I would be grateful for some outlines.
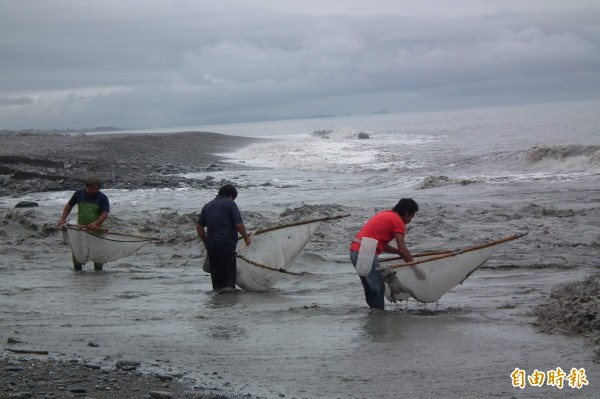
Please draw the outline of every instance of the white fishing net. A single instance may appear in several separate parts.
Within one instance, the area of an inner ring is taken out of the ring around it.
[[[450,256],[440,259],[428,261],[414,266],[420,269],[425,274],[425,278],[421,280],[413,270],[409,267],[401,267],[393,270],[398,280],[398,284],[403,291],[410,294],[416,300],[424,303],[436,301],[444,294],[454,287],[462,283],[469,275],[489,258],[502,244],[493,246],[473,251],[461,253],[454,256]]]
[[[66,232],[66,238],[77,261],[81,263],[85,263],[89,261],[96,263],[105,263],[114,261],[129,256],[133,254],[150,241],[149,239],[120,236],[112,234],[92,233],[87,231],[71,227],[67,227]]]
[[[253,262],[270,268],[287,270],[292,266],[292,262],[302,250],[320,225],[322,221],[318,221],[300,225],[287,227],[265,232],[258,232],[252,239],[252,245],[242,248],[243,242],[239,245],[238,252],[245,258]],[[251,264],[238,257],[237,264],[237,277],[236,284],[241,288],[248,291],[269,291],[275,283],[286,275],[280,271],[272,270]]]

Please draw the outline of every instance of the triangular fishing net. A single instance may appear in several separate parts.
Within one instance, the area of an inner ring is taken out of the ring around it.
[[[78,263],[84,263],[91,261],[95,263],[105,263],[110,262],[132,255],[142,247],[152,240],[150,239],[138,238],[114,235],[94,232],[94,233],[72,227],[67,227],[66,234],[67,240]]]
[[[270,231],[258,232],[252,239],[252,244],[242,250],[240,243],[240,250],[243,257],[255,263],[274,269],[282,269],[286,270],[290,268],[294,259],[298,256],[322,222],[320,219],[315,221],[307,221],[306,223],[280,227]],[[237,260],[237,277],[236,284],[243,289],[249,291],[269,291],[275,283],[286,275],[282,272],[256,266],[241,259]]]

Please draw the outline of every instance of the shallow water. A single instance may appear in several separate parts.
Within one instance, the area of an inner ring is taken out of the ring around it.
[[[263,165],[259,170],[208,173],[217,179],[233,179],[241,189],[237,202],[250,230],[267,219],[275,222],[287,208],[302,212],[351,213],[346,219],[323,223],[292,269],[308,273],[301,277],[285,276],[270,293],[211,294],[210,277],[201,270],[202,253],[193,228],[194,215],[215,193],[196,190],[106,190],[112,205],[110,228],[134,231],[143,225],[157,229],[149,232],[169,239],[166,244],[149,244],[132,257],[106,265],[104,271],[74,273],[69,266],[69,250],[58,231],[46,234],[43,227],[55,224],[70,193],[38,193],[19,198],[0,197],[2,216],[0,254],[0,336],[18,336],[27,346],[50,351],[54,357],[79,357],[111,365],[118,359],[140,359],[148,370],[183,371],[196,388],[215,388],[229,394],[249,394],[267,398],[396,398],[400,396],[466,398],[492,397],[563,398],[591,398],[600,378],[600,365],[592,363],[593,352],[581,339],[535,332],[533,309],[547,300],[553,287],[560,283],[581,280],[597,269],[600,244],[600,181],[595,120],[586,113],[596,105],[585,104],[557,112],[529,107],[470,113],[448,113],[408,118],[399,133],[392,115],[375,124],[372,116],[359,121],[386,139],[369,143],[372,152],[362,159],[356,149],[364,144],[346,136],[363,128],[357,124],[332,131],[333,146],[345,157],[363,162],[337,162],[339,169],[327,169],[334,152],[319,152],[318,140],[309,146],[294,138],[270,147],[255,147],[232,155],[232,162]],[[437,249],[452,249],[524,231],[529,234],[505,246],[462,284],[450,291],[436,304],[388,304],[385,312],[367,310],[359,281],[348,259],[348,246],[354,234],[375,211],[392,207],[402,196],[415,198],[421,207],[405,238],[413,252]],[[589,385],[579,389],[553,386],[514,388],[510,375],[514,369],[549,371],[585,368]],[[410,159],[426,158],[411,169],[389,157],[394,135],[405,134],[404,151]],[[18,211],[10,209],[21,199],[38,201],[41,207]],[[543,158],[533,164],[522,161],[527,154]],[[292,157],[273,157],[281,149],[297,154]],[[303,155],[310,156],[310,168],[297,164]],[[265,124],[263,133],[273,135],[273,124]],[[468,139],[456,140],[456,134],[465,131]],[[571,152],[570,143],[585,146]],[[536,144],[554,151],[533,149]],[[453,151],[442,150],[451,141]],[[267,169],[268,162],[281,162]]]
[[[526,387],[525,392],[513,387],[510,374],[517,367],[526,371],[584,368],[591,386],[600,378],[600,367],[592,362],[593,353],[580,339],[536,333],[531,308],[545,301],[555,284],[582,279],[596,268],[599,212],[596,204],[581,202],[570,208],[555,207],[557,196],[536,189],[523,193],[522,203],[507,200],[500,192],[490,191],[466,205],[445,201],[456,194],[444,192],[434,202],[422,204],[423,210],[406,237],[413,250],[451,248],[521,230],[530,234],[506,246],[462,284],[445,295],[438,304],[403,303],[398,305],[387,304],[386,313],[367,310],[360,284],[347,259],[346,243],[371,210],[348,207],[353,216],[322,225],[292,269],[309,273],[301,277],[287,276],[269,293],[211,294],[209,276],[202,272],[199,243],[183,239],[172,244],[149,244],[132,257],[106,265],[105,271],[75,273],[68,268],[69,250],[58,233],[35,241],[40,244],[30,248],[25,240],[10,236],[10,250],[2,246],[0,290],[3,309],[0,324],[2,337],[16,335],[30,346],[68,358],[77,357],[109,364],[124,358],[142,360],[146,368],[185,372],[196,387],[267,397],[397,397],[403,395],[457,397],[593,397],[591,388]],[[127,193],[111,193],[122,204],[113,206],[114,217],[135,222],[155,218],[144,210],[122,215],[129,206]],[[60,212],[58,201],[48,207],[27,211],[36,223],[51,222]],[[251,210],[261,194],[248,192],[244,209]],[[573,187],[562,194],[577,198],[590,195]],[[169,199],[169,191],[153,192],[158,204]],[[190,199],[198,194],[184,191],[177,194]],[[181,227],[193,237],[192,225]],[[580,236],[565,235],[563,231],[580,232]],[[14,230],[12,220],[3,231]],[[87,346],[90,341],[100,345],[95,348]]]
[[[2,281],[10,281],[10,288],[2,284],[3,317],[0,321],[3,336],[16,335],[31,346],[68,358],[76,357],[112,364],[119,359],[141,359],[147,368],[186,372],[196,386],[270,397],[385,397],[404,395],[456,397],[505,397],[521,393],[511,385],[510,373],[517,367],[527,371],[584,368],[591,385],[600,377],[600,366],[591,362],[591,352],[584,347],[581,339],[536,333],[531,325],[530,306],[540,303],[555,283],[584,278],[584,270],[554,270],[551,274],[533,270],[481,270],[443,298],[439,305],[410,303],[389,306],[386,312],[369,311],[365,306],[355,273],[342,265],[301,257],[295,268],[312,273],[306,278],[285,279],[274,292],[263,294],[242,292],[226,295],[210,294],[210,279],[197,267],[173,265],[154,267],[145,265],[157,250],[150,247],[132,263],[111,266],[106,271],[74,273],[64,266],[65,253],[46,260],[43,265],[26,264],[25,269],[2,270]],[[592,397],[590,389],[576,390],[545,387],[527,389],[527,397]],[[87,342],[96,342],[98,347],[90,348]]]

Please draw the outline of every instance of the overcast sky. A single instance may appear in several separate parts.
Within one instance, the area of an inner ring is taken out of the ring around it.
[[[125,128],[168,127],[326,115],[368,114],[384,110],[395,112],[600,98],[600,0],[317,0],[175,0],[171,1],[135,0],[0,0],[0,129],[37,128],[82,128],[108,125]]]

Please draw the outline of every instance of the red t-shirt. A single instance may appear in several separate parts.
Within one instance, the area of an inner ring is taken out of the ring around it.
[[[400,233],[405,236],[406,228],[405,224],[397,213],[391,210],[385,210],[374,215],[362,228],[356,235],[356,240],[351,243],[350,250],[353,251],[359,251],[360,247],[360,239],[363,237],[369,237],[378,240],[376,251],[377,256],[382,252],[384,247],[393,239],[396,233]]]

